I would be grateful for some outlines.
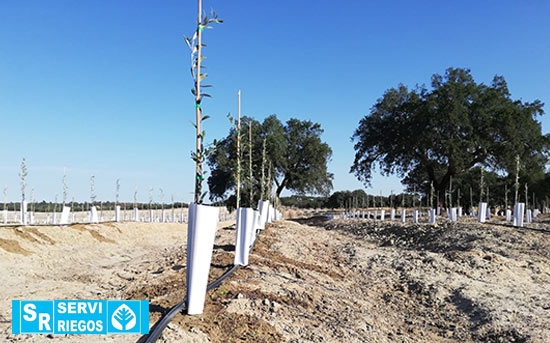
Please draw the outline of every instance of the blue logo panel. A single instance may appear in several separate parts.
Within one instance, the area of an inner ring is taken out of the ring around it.
[[[145,334],[149,332],[149,303],[145,300],[12,300],[12,334]]]
[[[12,331],[16,330],[27,333],[34,334],[32,333],[39,334],[43,333],[46,334],[53,333],[52,319],[53,315],[53,303],[50,301],[20,301],[16,303],[16,301],[12,301],[12,308],[18,307],[17,308],[19,315],[17,323],[19,324],[18,328],[12,327]]]

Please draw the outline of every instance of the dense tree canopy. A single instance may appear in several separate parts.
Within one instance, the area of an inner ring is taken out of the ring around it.
[[[384,175],[395,174],[402,177],[402,181],[411,191],[413,186],[428,193],[431,183],[442,198],[451,178],[459,177],[476,166],[502,174],[515,174],[516,156],[520,157],[522,173],[535,175],[545,168],[548,138],[541,133],[541,127],[536,117],[543,114],[543,104],[537,100],[530,103],[511,99],[504,77],[495,76],[491,85],[477,84],[468,69],[449,68],[443,76],[433,75],[430,91],[423,86],[411,91],[402,85],[387,90],[372,108],[369,114],[362,119],[352,137],[355,150],[355,159],[351,170],[359,179],[368,184],[377,165]]]
[[[241,179],[243,183],[241,194],[244,206],[253,206],[260,196],[260,189],[263,183],[266,188],[272,181],[274,185],[274,193],[278,198],[284,189],[290,190],[298,194],[328,194],[332,188],[333,175],[327,171],[327,164],[331,157],[332,151],[328,145],[321,140],[322,128],[318,123],[293,119],[288,120],[284,126],[275,115],[271,115],[261,123],[249,117],[244,117],[241,122]],[[208,163],[211,169],[211,174],[208,180],[211,200],[228,198],[235,191],[236,183],[236,165],[237,161],[236,144],[236,128],[232,127],[227,137],[216,143],[214,150],[208,159]],[[252,161],[253,179],[249,178],[249,145],[248,124],[252,124]],[[265,138],[265,159],[262,160],[263,155]],[[249,195],[252,187],[253,199]],[[271,180],[266,179],[271,175]]]

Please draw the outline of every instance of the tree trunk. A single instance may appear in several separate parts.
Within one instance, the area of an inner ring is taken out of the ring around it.
[[[436,193],[439,197],[440,203],[435,206],[442,206],[445,208],[451,204],[447,204],[447,200],[446,193],[448,186],[449,186],[451,177],[455,174],[452,167],[448,167],[448,168],[444,176],[440,180],[436,180],[435,173],[432,167],[428,167],[428,171],[429,181],[433,183]]]
[[[288,180],[285,175],[285,177],[281,182],[280,184],[276,182],[277,186],[276,193],[276,197],[279,198],[280,198],[280,195],[285,188],[288,181]]]

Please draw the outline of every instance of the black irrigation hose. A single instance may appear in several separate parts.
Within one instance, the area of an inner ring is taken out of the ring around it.
[[[226,272],[216,280],[211,283],[207,286],[207,291],[209,291],[219,286],[224,280],[235,272],[240,266],[241,265],[234,265],[231,269]]]
[[[153,330],[149,334],[145,343],[154,343],[160,336],[162,332],[167,326],[169,323],[179,312],[187,309],[187,297],[183,301],[177,304],[159,321],[153,326]],[[209,284],[207,287],[207,292],[219,286],[224,280],[235,272],[241,265],[234,265],[234,266],[217,279]],[[257,239],[253,243],[251,249],[255,246]]]
[[[187,309],[187,297],[183,301],[177,304],[158,322],[153,326],[155,328],[149,334],[145,343],[151,343],[155,342],[160,336],[162,332],[166,327],[169,323],[179,312]],[[207,291],[208,291],[217,287],[228,277],[236,271],[240,266],[235,264],[231,269],[227,271],[219,278],[211,283],[207,287]]]
[[[187,297],[183,301],[175,305],[160,321],[155,324],[152,332],[150,332],[145,343],[151,343],[155,342],[159,338],[161,334],[164,329],[177,313],[186,309],[187,309]]]

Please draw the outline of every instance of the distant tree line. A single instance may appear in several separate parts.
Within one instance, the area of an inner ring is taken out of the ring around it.
[[[436,192],[424,194],[424,191],[384,195],[367,194],[364,190],[344,191],[337,191],[326,197],[322,197],[294,195],[280,198],[280,203],[284,206],[300,208],[316,208],[347,209],[385,207],[431,207],[444,206],[449,203],[451,207],[462,207],[466,209],[476,205],[482,201],[501,208],[512,207],[514,202],[514,188],[506,186],[511,182],[508,177],[501,176],[496,173],[484,172],[484,191],[480,194],[480,177],[481,173],[479,168],[474,168],[470,174],[453,181],[453,188],[445,193],[446,203]],[[530,208],[541,208],[550,206],[550,173],[546,173],[536,184],[526,188],[525,183],[521,183],[521,188],[518,193],[518,201],[527,203]]]
[[[295,195],[287,197],[280,198],[280,201],[283,206],[302,208],[319,208],[342,209],[364,208],[375,207],[397,207],[401,206],[410,207],[420,205],[420,199],[419,195],[407,194],[405,193],[386,196],[384,195],[376,195],[368,194],[363,190],[355,190],[353,191],[337,191],[327,197],[319,197]]]

